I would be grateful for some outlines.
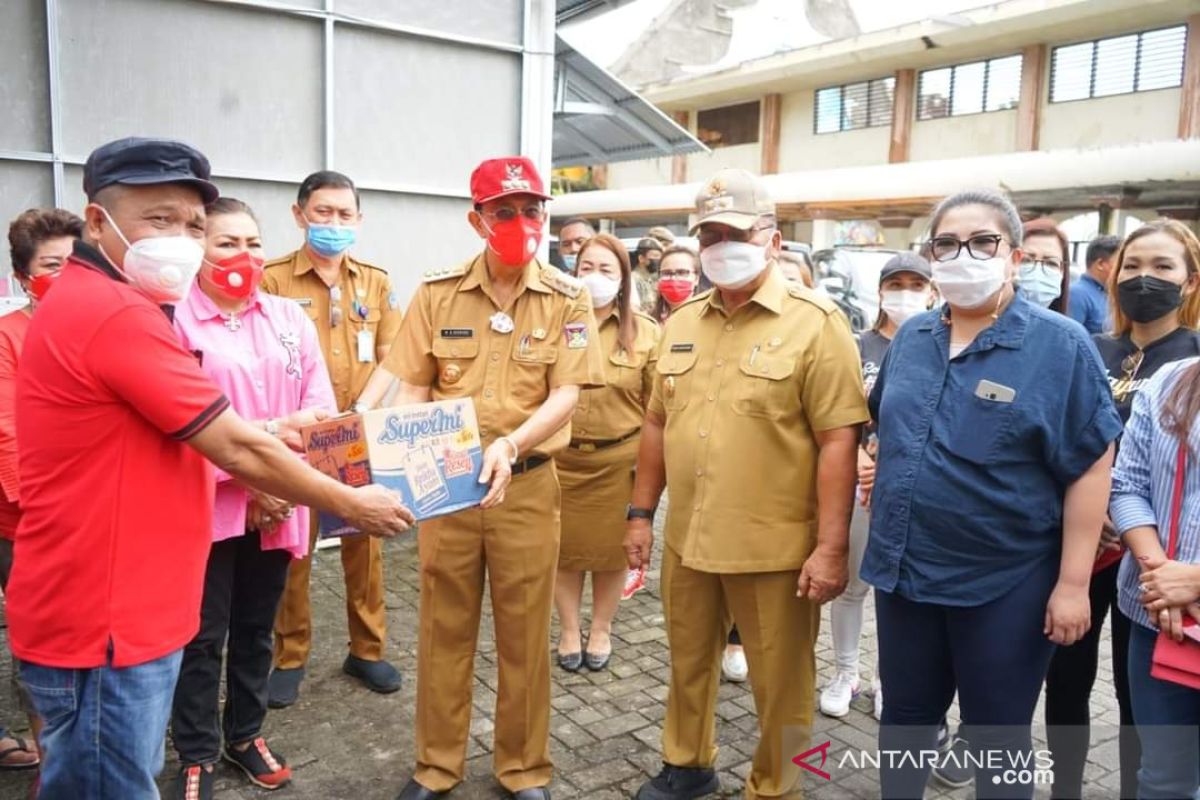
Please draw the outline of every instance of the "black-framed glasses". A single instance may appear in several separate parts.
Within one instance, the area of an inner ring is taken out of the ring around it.
[[[659,274],[660,278],[667,279],[690,279],[695,277],[695,273],[691,270],[683,269],[677,269],[673,270],[662,270]]]
[[[978,259],[990,259],[997,255],[1000,243],[1004,241],[1004,237],[998,234],[979,234],[964,241],[949,235],[934,237],[929,244],[929,248],[932,259],[939,262],[945,262],[958,258],[963,248],[966,248],[971,257]]]
[[[330,322],[331,328],[336,328],[343,321],[344,313],[340,305],[342,297],[341,287],[335,286],[330,288]]]
[[[518,215],[522,216],[531,221],[542,221],[544,214],[544,208],[540,205],[530,205],[519,210],[506,206],[487,213],[486,216],[490,217],[501,222],[508,222],[514,220]]]
[[[1026,258],[1021,265],[1024,270],[1027,266],[1031,272],[1033,268],[1040,268],[1044,270],[1049,270],[1061,274],[1063,267],[1063,262],[1054,258],[1035,259]]]

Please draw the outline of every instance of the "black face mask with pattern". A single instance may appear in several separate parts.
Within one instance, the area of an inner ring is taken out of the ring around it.
[[[1142,275],[1118,283],[1118,302],[1122,312],[1134,322],[1149,323],[1161,318],[1178,308],[1182,302],[1182,285],[1151,276]]]

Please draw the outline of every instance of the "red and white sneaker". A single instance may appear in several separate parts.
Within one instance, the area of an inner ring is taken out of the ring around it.
[[[277,789],[289,782],[292,776],[291,771],[282,757],[274,753],[267,745],[264,738],[258,737],[243,751],[239,751],[231,745],[226,746],[223,753],[225,759],[242,770],[253,784],[268,790]]]
[[[645,582],[646,568],[644,565],[636,569],[628,569],[622,595],[622,600],[629,600],[639,591],[645,587]]]

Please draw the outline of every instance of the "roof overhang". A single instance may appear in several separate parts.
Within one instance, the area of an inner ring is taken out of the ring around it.
[[[561,37],[556,37],[556,62],[553,133],[553,165],[557,167],[600,164],[700,152],[708,149],[685,129],[605,70],[581,54]]]
[[[952,159],[806,171],[764,176],[763,180],[776,202],[781,219],[851,219],[890,215],[924,216],[939,198],[969,187],[996,187],[1008,193],[1023,208],[1052,211],[1095,208],[1102,203],[1124,208],[1158,208],[1196,205],[1200,196],[1200,140],[1193,139],[1079,150],[1036,151]],[[557,198],[552,211],[555,217],[583,216],[593,218],[636,219],[687,216],[692,210],[701,182],[614,190],[571,193]]]

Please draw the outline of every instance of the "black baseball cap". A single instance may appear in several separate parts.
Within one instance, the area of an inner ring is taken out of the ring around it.
[[[888,278],[898,273],[907,272],[918,274],[928,280],[932,280],[932,270],[928,261],[913,251],[903,251],[890,258],[882,267],[879,280],[881,285]]]
[[[83,189],[88,199],[92,200],[99,191],[113,184],[140,186],[170,183],[181,183],[193,186],[200,192],[206,205],[219,198],[219,189],[210,181],[211,173],[209,161],[202,153],[186,144],[170,139],[127,137],[100,146],[89,155],[84,167]]]

